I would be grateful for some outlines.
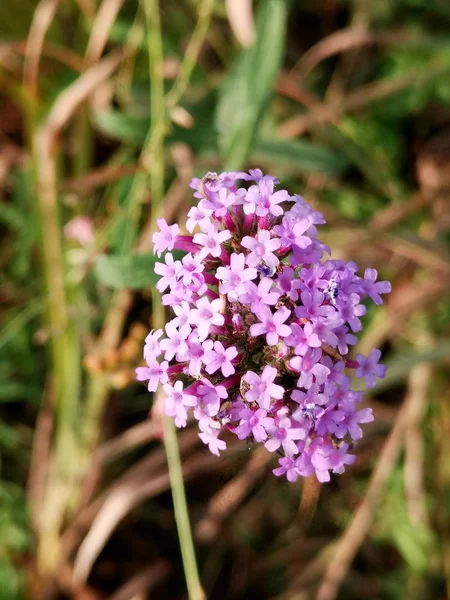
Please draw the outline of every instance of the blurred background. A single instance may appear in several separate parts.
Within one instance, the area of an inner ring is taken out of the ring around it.
[[[151,234],[158,214],[181,224],[193,200],[188,182],[206,172],[258,167],[279,177],[283,186],[306,197],[328,219],[320,235],[333,249],[333,258],[355,259],[362,269],[372,265],[394,288],[384,307],[370,306],[357,351],[365,353],[379,345],[389,374],[365,399],[376,413],[357,449],[357,463],[322,487],[309,480],[292,484],[272,476],[272,454],[237,443],[219,458],[212,456],[189,427],[179,433],[184,477],[201,579],[207,598],[234,600],[276,598],[281,600],[444,599],[450,595],[450,398],[449,394],[450,336],[450,5],[447,0],[254,0],[1,0],[0,7],[0,255],[0,599],[173,600],[187,598],[160,424],[145,386],[135,382],[134,370],[141,362],[143,341],[151,326],[154,258],[151,254]]]

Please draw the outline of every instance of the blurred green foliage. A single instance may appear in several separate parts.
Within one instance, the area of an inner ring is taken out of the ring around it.
[[[405,457],[393,468],[369,533],[339,595],[339,599],[444,599],[449,592],[449,485],[447,437],[450,420],[448,385],[450,302],[444,286],[449,274],[450,39],[450,4],[437,0],[298,2],[263,0],[255,1],[256,43],[247,49],[239,44],[228,22],[225,3],[218,0],[202,49],[176,113],[169,114],[164,144],[166,202],[185,169],[193,174],[257,166],[272,172],[325,213],[330,244],[338,256],[356,260],[363,268],[374,265],[395,284],[393,298],[386,312],[370,308],[363,345],[382,345],[389,373],[373,392],[380,417],[364,439],[357,468],[324,488],[314,518],[304,532],[298,517],[299,486],[286,487],[267,474],[227,518],[219,535],[220,551],[199,542],[200,565],[211,598],[312,597],[318,581],[297,584],[298,574],[335,542],[348,525],[367,488],[380,451],[408,389],[411,369],[426,362],[434,367],[418,438],[424,445],[422,484],[427,522],[419,526],[411,521],[405,478]],[[133,332],[149,328],[150,290],[155,283],[153,254],[143,253],[120,254],[136,171],[145,172],[138,160],[151,126],[148,50],[143,14],[136,1],[125,2],[110,31],[104,54],[124,48],[127,59],[99,90],[93,103],[85,102],[55,140],[59,211],[68,312],[76,334],[69,361],[80,375],[70,431],[79,443],[96,430],[102,443],[146,419],[148,399],[134,383],[132,370],[139,364],[141,341]],[[30,525],[27,486],[39,415],[51,384],[49,348],[54,333],[47,328],[39,230],[46,229],[37,211],[35,137],[57,98],[81,77],[70,58],[81,68],[99,2],[61,1],[46,33],[35,98],[22,80],[26,42],[38,2],[3,0],[0,4],[0,201],[0,230],[4,238],[0,255],[0,590],[1,600],[24,598],[34,569],[39,535]],[[152,561],[169,560],[174,576],[157,598],[179,598],[184,594],[176,534],[166,488],[142,509],[142,522],[152,522],[143,536],[134,513],[114,533],[88,582],[99,598],[108,596]],[[165,91],[170,91],[197,20],[198,2],[168,0],[162,4]],[[321,59],[304,78],[294,65],[314,46],[359,24],[362,31],[392,38],[357,45]],[[134,447],[105,467],[87,496],[92,503],[157,446],[147,442],[144,448]],[[195,523],[208,511],[208,501],[240,472],[240,462],[225,472],[198,478],[188,493]],[[103,354],[90,351],[119,292],[136,291],[118,323],[118,341]],[[63,225],[82,214],[94,224],[95,241],[87,248],[64,238]],[[61,520],[68,530],[82,503],[74,493]],[[138,200],[141,231],[145,231],[152,201],[147,193]],[[175,220],[187,211],[192,200],[188,188],[177,197]],[[63,410],[55,406],[56,423],[49,443],[55,452]],[[103,417],[100,403],[89,405],[90,392],[103,386],[105,401]],[[89,453],[68,452],[91,467]],[[175,150],[181,146],[189,157],[181,166]],[[75,549],[65,559],[71,570]],[[160,476],[161,463],[147,478]],[[125,545],[133,556],[123,559]],[[301,539],[308,551],[294,546]],[[376,225],[380,215],[385,215],[383,226]]]

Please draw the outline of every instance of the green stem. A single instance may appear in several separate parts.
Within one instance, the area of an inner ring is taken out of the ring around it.
[[[41,260],[47,306],[47,320],[50,337],[52,380],[52,388],[54,392],[54,410],[56,414],[56,428],[54,454],[54,460],[44,502],[47,508],[42,513],[38,552],[38,561],[41,572],[53,575],[59,558],[59,535],[67,505],[72,495],[75,474],[78,467],[76,450],[75,419],[79,396],[80,358],[79,340],[75,324],[69,317],[69,311],[63,251],[60,230],[57,188],[58,175],[57,160],[57,152],[51,145],[51,138],[42,126],[33,133],[33,157],[36,173],[36,195],[38,219],[40,228]]]
[[[164,441],[168,464],[170,481],[175,514],[187,587],[190,600],[204,600],[205,596],[200,582],[195,555],[185,493],[183,477],[178,443],[174,423],[172,418],[163,414]]]
[[[150,185],[152,205],[151,222],[154,231],[157,219],[163,213],[164,187],[164,139],[167,129],[167,121],[162,67],[163,55],[160,15],[158,0],[143,0],[143,4],[148,31],[148,47],[151,88],[151,124],[148,143],[144,148],[142,156],[143,165],[150,175]],[[190,600],[205,600],[199,577],[187,505],[178,443],[172,419],[163,416],[164,439],[176,521],[188,593]],[[164,313],[157,290],[153,294],[153,328],[164,326]],[[188,77],[192,69],[187,70]]]
[[[167,105],[169,109],[173,108],[181,99],[186,90],[199,55],[202,46],[207,35],[214,7],[214,0],[203,0],[199,9],[197,24],[187,48],[180,69],[180,71],[172,87],[167,96]]]
[[[144,149],[143,157],[143,165],[150,175],[150,186],[152,198],[152,216],[161,213],[164,193],[164,148],[163,144],[167,126],[163,74],[163,51],[159,5],[157,0],[144,0],[144,8],[146,17],[148,32],[147,38],[148,42],[149,72],[151,84],[150,97],[150,117],[151,121],[150,130],[150,138],[148,147]]]

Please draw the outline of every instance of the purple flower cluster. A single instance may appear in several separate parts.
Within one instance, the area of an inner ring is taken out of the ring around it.
[[[367,311],[361,300],[369,296],[377,305],[382,303],[380,295],[391,291],[389,281],[377,282],[377,270],[367,268],[363,277],[358,276],[356,263],[323,259],[324,252],[331,252],[317,237],[317,226],[324,223],[323,216],[298,196],[275,188],[278,180],[256,169],[246,173],[208,173],[202,180],[194,179],[191,184],[199,203],[188,212],[186,228],[191,235],[181,235],[178,225],[168,225],[163,218],[158,221],[159,231],[153,235],[154,249],[159,257],[164,253],[164,261],[156,264],[155,270],[161,277],[157,285],[163,304],[173,307],[175,317],[161,330],[151,331],[145,340],[144,356],[147,366],[136,369],[138,381],[148,381],[148,389],[153,392],[162,384],[165,395],[165,413],[174,417],[177,427],[185,427],[190,409],[198,423],[201,439],[216,455],[227,446],[219,435],[225,427],[240,439],[263,443],[267,450],[281,455],[274,475],[285,475],[289,481],[315,473],[320,482],[329,481],[331,472],[340,473],[356,458],[349,453],[353,442],[362,437],[361,423],[373,421],[371,408],[358,409],[363,392],[351,390],[351,380],[344,370],[353,369],[356,377],[364,377],[369,388],[374,385],[375,377],[384,377],[386,368],[378,363],[381,351],[374,349],[368,358],[358,354],[353,361],[345,358],[362,327],[360,319]],[[176,260],[171,252],[174,248],[186,252],[182,260]],[[237,180],[246,181],[246,187],[238,187]]]

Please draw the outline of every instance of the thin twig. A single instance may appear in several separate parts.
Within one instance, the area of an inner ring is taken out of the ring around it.
[[[79,177],[68,179],[62,183],[61,190],[66,191],[75,192],[81,194],[90,194],[96,187],[108,185],[120,180],[125,177],[136,174],[139,169],[138,164],[131,164],[122,166],[113,165],[109,165],[97,169],[93,169],[88,173]]]
[[[41,52],[41,56],[45,56],[56,60],[68,67],[76,72],[81,72],[83,69],[83,59],[71,50],[61,45],[50,42],[46,42],[42,44]],[[20,54],[25,54],[27,50],[27,41],[15,41],[0,44],[0,64],[3,64],[3,57],[8,55],[11,51]]]
[[[407,31],[369,31],[364,27],[354,25],[350,27],[342,29],[322,39],[303,54],[292,69],[291,74],[303,79],[322,61],[334,55],[352,50],[358,47],[375,44],[380,45],[410,43],[420,43],[421,39]]]
[[[101,445],[96,452],[94,460],[104,463],[113,459],[125,452],[147,443],[154,439],[157,433],[154,423],[151,421],[145,421],[128,429],[118,436]]]
[[[90,68],[71,85],[64,90],[58,97],[49,114],[44,125],[39,132],[39,149],[43,149],[48,153],[52,148],[55,138],[66,124],[72,117],[77,108],[94,92],[99,85],[112,75],[119,64],[122,56],[121,51],[115,51],[107,57]]]
[[[138,600],[139,598],[150,597],[149,594],[153,588],[157,586],[161,581],[167,577],[171,570],[170,562],[159,560],[135,575],[110,596],[110,600]]]
[[[323,103],[304,115],[300,115],[286,120],[278,129],[278,136],[286,138],[290,138],[302,135],[311,128],[322,123],[336,123],[345,113],[359,110],[371,103],[394,94],[413,85],[424,84],[449,71],[449,67],[440,65],[434,67],[430,64],[426,69],[403,76],[375,81],[363,86],[348,94],[338,105]]]
[[[217,537],[221,525],[225,518],[236,509],[261,476],[265,470],[268,462],[272,460],[272,455],[263,447],[255,450],[250,460],[245,469],[223,487],[210,501],[205,515],[202,520],[198,523],[196,530],[196,537],[203,542],[210,542]]]

